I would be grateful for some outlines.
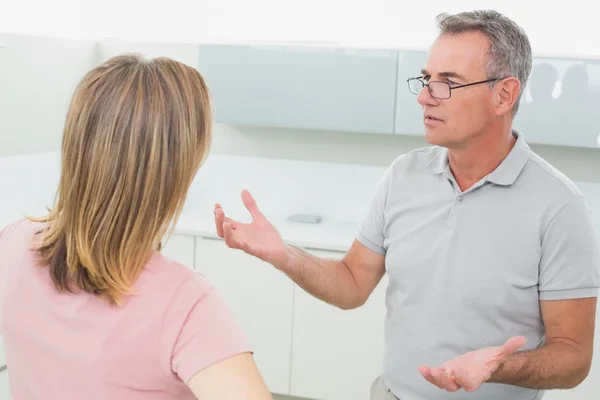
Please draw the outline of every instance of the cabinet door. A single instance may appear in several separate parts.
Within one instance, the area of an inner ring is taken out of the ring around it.
[[[525,138],[530,144],[535,143],[564,146],[588,147],[597,148],[600,144],[600,130],[594,118],[589,118],[600,110],[600,62],[597,58],[561,57],[533,57],[533,65],[530,77],[513,124],[514,128],[522,132]]]
[[[3,338],[0,334],[0,366],[1,366],[6,364],[5,352],[4,347]]]
[[[241,251],[228,248],[222,239],[197,238],[196,249],[196,266],[221,293],[249,340],[255,352],[254,357],[260,371],[270,391],[274,393],[288,394],[290,381],[290,363],[293,302],[293,282],[285,275],[266,263]]]
[[[216,121],[221,123],[369,133],[393,134],[397,51],[387,50],[330,48],[319,47],[219,45],[209,44],[200,46],[199,70],[206,79],[214,100]]]
[[[420,50],[400,50],[398,53],[398,73],[396,97],[395,128],[394,130],[395,134],[416,136],[424,136],[425,128],[423,122],[423,109],[417,101],[417,96],[409,91],[407,79],[411,77],[415,77],[420,75],[420,71],[425,65],[427,57],[427,52]]]
[[[8,371],[4,368],[6,364],[5,354],[2,335],[0,338],[0,400],[10,400],[10,395],[8,377]]]
[[[0,400],[10,400],[11,398],[8,376],[8,370],[4,370],[0,372]],[[3,365],[1,363],[0,367]]]
[[[322,400],[361,400],[368,399],[372,381],[381,374],[381,368],[383,352],[383,328],[385,313],[385,289],[388,283],[385,276],[364,306],[354,310],[342,310],[316,299],[297,286],[295,292],[292,364],[292,382],[291,389],[292,395]],[[322,257],[341,259],[345,253],[316,250],[308,250],[312,254]]]
[[[180,235],[172,235],[164,245],[161,252],[164,256],[180,263],[192,269],[194,268],[194,262],[195,240],[194,236]]]

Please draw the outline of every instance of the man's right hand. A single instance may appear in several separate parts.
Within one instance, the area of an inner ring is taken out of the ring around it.
[[[273,265],[278,268],[284,264],[288,256],[288,247],[277,230],[260,211],[252,195],[245,189],[241,194],[243,203],[250,213],[252,217],[252,222],[248,224],[239,222],[227,217],[219,204],[215,204],[214,210],[216,229],[218,236],[224,239],[227,246],[236,249],[240,249],[249,254],[259,258]]]

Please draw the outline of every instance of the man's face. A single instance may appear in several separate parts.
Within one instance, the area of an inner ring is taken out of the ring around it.
[[[493,91],[487,83],[450,90],[450,98],[444,99],[436,99],[425,87],[419,94],[417,99],[424,111],[425,139],[432,144],[450,148],[460,148],[468,144],[469,139],[484,133],[494,117],[494,96]],[[431,46],[426,63],[422,71],[426,82],[439,81],[448,83],[451,87],[486,80],[486,66],[488,59],[489,40],[483,33],[475,31],[452,35],[441,35]]]

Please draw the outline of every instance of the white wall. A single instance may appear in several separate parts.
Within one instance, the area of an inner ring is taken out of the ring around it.
[[[440,12],[456,12],[475,9],[495,9],[507,15],[521,25],[529,35],[535,54],[600,55],[600,43],[590,29],[598,24],[595,12],[581,12],[588,9],[589,0],[572,0],[557,7],[547,7],[543,9],[521,0],[430,0],[425,7],[396,0],[169,0],[9,0],[2,0],[0,12],[0,32],[97,38],[108,37],[165,41],[276,41],[331,42],[372,46],[395,46],[426,48],[437,33],[433,18]]]
[[[83,37],[88,30],[89,22],[85,17],[89,12],[89,7],[93,2],[89,0],[0,0],[0,33],[7,33],[24,34],[40,36]]]
[[[154,42],[149,40],[129,40],[107,39],[105,38],[98,40],[98,57],[97,62],[102,62],[114,56],[127,52],[134,52],[143,54],[149,57],[157,57],[166,56],[196,68],[199,60],[199,46],[195,43],[184,43],[161,41]]]
[[[333,162],[387,166],[397,155],[428,144],[422,137],[381,135],[339,132],[306,131],[302,130],[230,126],[217,124],[212,151],[219,154],[227,154]],[[531,144],[532,149],[574,180],[581,181],[600,182],[600,149],[551,146]]]
[[[455,12],[481,8],[498,10],[513,19],[525,29],[530,37],[534,51],[540,54],[600,55],[600,44],[594,35],[590,35],[590,27],[596,26],[598,16],[592,12],[581,12],[590,3],[586,0],[573,0],[558,7],[543,8],[543,19],[538,6],[518,0],[430,0],[425,8],[416,3],[394,0],[296,0],[292,1],[270,0],[171,0],[165,8],[165,0],[103,0],[102,6],[94,10],[94,19],[90,20],[90,30],[99,36],[156,40],[261,41],[335,42],[355,45],[427,48],[436,34],[434,18],[440,12]]]
[[[97,57],[95,53],[96,45],[93,40],[35,37],[0,33],[0,60],[0,156],[49,151],[59,149],[64,121],[75,86],[83,76],[94,64]]]

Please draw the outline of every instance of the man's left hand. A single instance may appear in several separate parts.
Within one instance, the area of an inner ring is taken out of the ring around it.
[[[501,346],[489,347],[469,352],[448,361],[438,367],[432,368],[425,366],[419,366],[419,372],[423,375],[426,380],[440,388],[451,392],[455,392],[462,388],[467,392],[472,392],[476,390],[485,382],[489,380],[494,372],[503,364],[507,357],[526,344],[526,339],[520,335],[509,339]]]

